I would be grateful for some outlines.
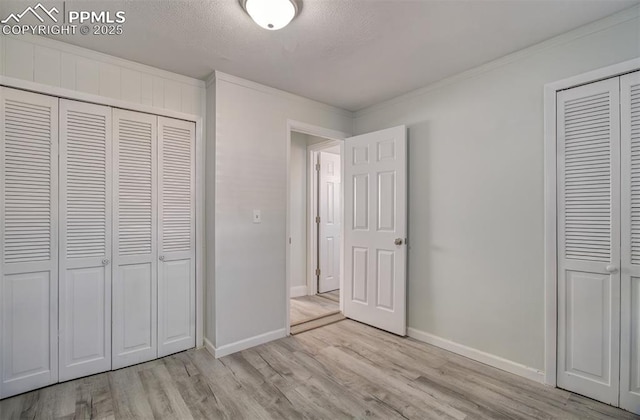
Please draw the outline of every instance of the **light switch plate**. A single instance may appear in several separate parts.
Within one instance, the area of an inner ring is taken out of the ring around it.
[[[261,211],[258,209],[254,209],[253,212],[253,223],[261,223]]]

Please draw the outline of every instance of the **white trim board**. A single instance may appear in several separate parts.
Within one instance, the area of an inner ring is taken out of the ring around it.
[[[408,336],[417,340],[443,349],[482,363],[502,370],[534,381],[540,383],[544,383],[544,372],[538,370],[504,358],[442,338],[429,333],[425,332],[409,327],[407,330]]]
[[[545,317],[545,348],[544,352],[545,370],[545,385],[557,386],[557,240],[557,153],[556,118],[556,96],[559,91],[640,70],[640,58],[638,58],[544,85],[544,184],[545,210],[544,229],[545,283],[545,305],[544,309]],[[637,14],[640,8],[633,8]]]
[[[195,79],[99,53],[69,45],[56,40],[27,36],[13,37],[3,35],[0,39],[0,75],[43,84],[70,89],[130,102],[175,110],[204,116],[203,100],[205,95],[205,82]]]
[[[216,348],[208,339],[205,339],[205,347],[215,358],[219,358],[228,355],[275,340],[286,337],[287,333],[284,328],[269,332],[245,339]]]
[[[305,284],[301,286],[294,286],[290,288],[290,298],[302,297],[307,295],[308,288]]]
[[[196,304],[196,348],[204,345],[204,271],[205,255],[204,251],[205,221],[204,203],[205,199],[204,188],[205,172],[204,157],[205,153],[204,120],[202,116],[143,105],[76,91],[8,77],[0,76],[0,86],[4,86],[51,96],[118,108],[195,122],[196,126],[195,132],[196,138],[196,223]]]
[[[376,111],[387,108],[458,82],[476,77],[493,70],[524,59],[549,49],[590,35],[639,17],[640,13],[640,4],[621,11],[604,18],[582,26],[529,47],[517,51],[484,64],[432,83],[410,92],[354,112],[355,119]]]
[[[215,357],[215,347],[211,342],[210,340],[205,337],[204,340],[204,347],[209,353]]]
[[[97,61],[114,65],[131,70],[143,72],[157,77],[182,83],[201,88],[205,88],[205,81],[154,67],[114,56],[106,54],[53,39],[32,35],[26,34],[24,35],[4,35],[0,37],[0,44],[5,39],[13,39],[53,49]]]
[[[155,107],[136,103],[83,92],[71,89],[47,85],[22,79],[14,78],[0,75],[0,85],[41,94],[90,103],[109,106],[115,108],[125,109],[162,116],[190,121],[199,122],[202,126],[203,117],[197,114],[192,114],[173,110],[166,108]]]

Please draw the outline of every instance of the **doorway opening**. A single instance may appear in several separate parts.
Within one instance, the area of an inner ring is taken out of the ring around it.
[[[303,132],[292,129],[290,133],[289,158],[289,291],[288,310],[290,333],[295,334],[343,320],[340,299],[342,256],[342,141]]]

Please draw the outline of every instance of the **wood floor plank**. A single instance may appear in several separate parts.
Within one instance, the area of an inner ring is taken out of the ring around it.
[[[189,412],[185,417],[191,417],[195,419],[203,419],[212,417],[217,418],[224,418],[223,412],[218,403],[216,395],[209,385],[205,378],[196,367],[186,353],[182,353],[164,359],[165,368],[169,376],[170,380],[176,384],[176,388]]]
[[[306,296],[290,299],[290,319],[291,325],[294,325],[334,313],[339,312],[339,303],[316,295],[317,296]]]
[[[123,419],[345,419],[568,419],[593,420],[600,419],[640,419],[633,414],[566,391],[545,386],[409,338],[400,337],[348,320],[268,343],[217,360],[204,349],[195,349],[131,367],[55,385],[0,401],[0,419],[74,419],[78,418]]]
[[[126,419],[153,418],[153,411],[149,402],[149,397],[146,393],[138,374],[140,369],[139,365],[122,369],[108,373],[109,382],[114,405],[115,417],[119,419]]]
[[[272,418],[268,411],[253,398],[239,382],[234,374],[219,360],[214,359],[205,349],[201,349],[187,353],[199,370],[206,381],[215,399],[216,404],[220,408],[222,416],[218,418],[232,419],[268,419]],[[211,417],[217,418],[217,416],[212,415]]]
[[[267,381],[259,370],[248,362],[243,352],[224,357],[222,363],[231,370],[247,392],[275,418],[299,419],[303,418],[302,414],[294,407],[292,403],[273,383],[273,381]]]
[[[365,392],[356,392],[357,390],[345,383],[338,381],[333,372],[333,368],[328,368],[309,353],[299,348],[294,348],[292,353],[291,343],[280,340],[272,345],[283,349],[282,353],[287,365],[294,365],[304,369],[307,374],[298,379],[306,384],[313,383],[319,391],[327,395],[332,404],[343,406],[343,410],[352,412],[354,418],[377,418],[386,419],[403,418],[399,413],[375,399],[372,395]],[[304,379],[307,375],[309,379]]]
[[[332,324],[341,321],[345,319],[344,315],[338,311],[338,312],[329,314],[325,316],[305,322],[300,323],[296,325],[291,326],[290,333],[292,335],[300,334],[300,333]]]
[[[155,418],[178,418],[186,420],[194,419],[182,396],[176,387],[183,384],[174,380],[167,370],[165,365],[158,365],[151,369],[147,369],[139,371],[139,376]]]
[[[323,293],[319,293],[317,296],[331,300],[335,302],[339,303],[340,299],[340,289],[332,291]]]

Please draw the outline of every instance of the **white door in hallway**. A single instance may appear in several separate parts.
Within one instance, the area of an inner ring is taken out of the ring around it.
[[[349,138],[345,140],[344,167],[344,310],[345,316],[402,336],[406,335],[406,267],[407,249],[406,245],[407,229],[407,152],[406,126],[392,128]]]
[[[320,162],[319,181],[320,185],[318,202],[319,206],[319,249],[320,273],[318,287],[319,294],[339,289],[340,283],[341,224],[341,158],[339,154],[320,152],[319,157]]]
[[[106,371],[111,369],[111,193],[111,108],[87,103],[65,100],[60,100],[60,214],[59,311],[60,329],[59,334],[60,380],[63,381]]]
[[[621,315],[620,384],[620,407],[640,415],[640,71],[621,77],[621,164],[622,226]]]
[[[559,387],[614,405],[618,405],[620,332],[620,131],[619,106],[619,79],[615,78],[559,92],[557,98],[558,214],[558,356],[557,382]]]

